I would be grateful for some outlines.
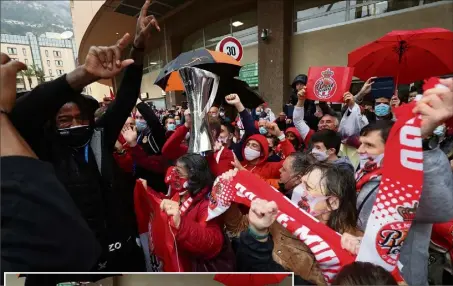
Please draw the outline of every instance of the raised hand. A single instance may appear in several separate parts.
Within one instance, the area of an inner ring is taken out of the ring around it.
[[[303,88],[299,90],[297,94],[298,98],[298,100],[302,100],[305,101],[306,97],[306,87],[303,87]]]
[[[238,159],[237,158],[235,154],[233,152],[234,157],[234,161],[231,162],[231,164],[235,169],[236,170],[246,170],[242,165]]]
[[[268,131],[268,133],[274,136],[278,137],[284,133],[281,131],[276,123],[267,122],[265,126]]]
[[[123,137],[126,141],[130,147],[135,147],[137,144],[137,132],[136,127],[127,126],[122,129],[121,133]]]
[[[150,5],[151,1],[150,0],[146,0],[141,10],[140,15],[137,20],[136,31],[134,42],[134,47],[141,49],[145,49],[146,42],[147,44],[151,38],[151,32],[153,27],[160,32],[160,27],[157,21],[153,15],[147,16],[148,9]]]
[[[5,112],[10,113],[15,104],[16,100],[16,78],[19,71],[27,69],[26,65],[18,61],[12,60],[5,54],[1,52],[1,62],[0,77],[1,81],[0,104],[0,108]]]
[[[361,241],[363,237],[359,237],[352,235],[348,233],[343,233],[342,237],[341,238],[341,244],[342,248],[348,251],[352,254],[354,255],[358,255],[359,249],[360,249]]]
[[[256,199],[251,202],[251,206],[248,214],[249,224],[252,229],[259,234],[266,233],[268,232],[268,228],[275,222],[277,216],[278,210],[277,204],[273,201],[269,202],[269,201],[258,199]]]
[[[245,108],[242,103],[238,95],[236,94],[230,94],[225,97],[226,102],[230,105],[235,106],[239,113],[240,112],[241,112],[246,109]]]
[[[397,94],[393,95],[395,96],[392,96],[390,103],[391,107],[394,108],[399,106],[401,102]]]
[[[423,137],[427,137],[431,135],[436,127],[453,117],[453,77],[448,79],[441,79],[440,82],[443,86],[439,86],[425,91],[422,98],[417,102],[413,112],[421,114],[422,120],[421,132]]]
[[[131,38],[127,32],[115,45],[108,47],[91,47],[89,51],[85,60],[84,67],[87,72],[92,76],[104,79],[108,79],[113,77],[120,73],[122,69],[135,62],[131,59],[128,59],[121,61],[121,53],[130,42]]]
[[[360,89],[360,93],[365,94],[367,94],[371,92],[371,88],[373,83],[375,83],[372,81],[378,77],[372,77],[368,79],[364,84],[361,90]]]
[[[345,92],[344,96],[343,97],[344,101],[350,108],[354,107],[355,104],[354,97],[350,92]]]
[[[225,180],[226,181],[231,181],[237,174],[238,170],[236,169],[232,170],[230,170],[226,172],[221,175],[221,179]]]
[[[167,215],[172,217],[173,219],[174,224],[176,228],[179,228],[181,220],[181,214],[179,208],[179,203],[175,201],[165,199],[161,202],[160,206],[161,210],[165,212]]]
[[[234,106],[240,103],[241,103],[241,101],[238,95],[236,94],[230,94],[225,97],[226,102],[230,105],[233,105]]]

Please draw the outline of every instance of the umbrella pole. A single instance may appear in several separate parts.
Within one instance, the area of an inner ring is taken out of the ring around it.
[[[406,50],[407,46],[407,42],[403,40],[401,41],[399,41],[398,54],[398,70],[396,79],[395,84],[395,91],[397,90],[397,86],[398,86],[400,72],[402,60],[404,53]]]

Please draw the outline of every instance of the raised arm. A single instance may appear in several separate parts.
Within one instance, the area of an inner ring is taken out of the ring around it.
[[[305,87],[298,92],[298,101],[294,109],[293,114],[293,121],[294,125],[298,131],[301,135],[305,142],[309,141],[310,137],[313,132],[304,120],[304,114],[305,92]]]
[[[159,119],[151,107],[150,107],[145,103],[142,102],[137,105],[137,108],[140,113],[144,118],[150,128],[152,132],[153,137],[157,144],[160,150],[162,150],[166,140],[165,135],[165,130]]]
[[[225,99],[228,104],[233,106],[236,108],[240,115],[241,120],[243,124],[245,133],[242,139],[243,140],[245,140],[252,135],[258,133],[258,130],[256,129],[252,115],[246,110],[241,101],[239,96],[236,94],[231,94],[227,96],[226,95]]]
[[[365,82],[362,88],[354,97],[354,101],[359,104],[361,104],[365,95],[371,92],[371,87],[374,82],[372,81],[377,78],[375,77],[371,77]]]
[[[10,117],[11,121],[16,128],[25,140],[34,146],[34,141],[41,136],[43,127],[48,121],[55,117],[58,111],[63,105],[74,97],[79,95],[83,87],[97,80],[97,76],[89,73],[84,64],[71,72],[51,81],[40,84],[31,91],[18,99],[17,103],[11,112]]]
[[[101,118],[96,122],[97,126],[103,127],[105,134],[105,147],[112,149],[127,118],[135,105],[139,95],[143,69],[143,59],[146,46],[151,40],[151,31],[155,28],[160,32],[160,28],[156,19],[152,15],[147,16],[148,9],[151,1],[147,0],[143,6],[137,21],[135,38],[133,43],[133,47],[131,53],[131,57],[135,63],[126,69],[122,82],[118,91],[118,95]],[[104,55],[113,62],[121,57],[121,52],[127,46],[128,42],[123,38],[117,44],[114,50],[114,54],[110,53]]]
[[[430,223],[437,222],[445,222],[453,219],[453,211],[452,207],[453,203],[453,175],[451,171],[449,162],[445,154],[438,148],[424,152],[424,176],[423,191],[421,196],[419,208],[416,215],[417,221]],[[436,127],[453,118],[453,77],[445,80],[440,80],[440,83],[448,88],[438,87],[424,91],[423,98],[418,101],[414,112],[421,114],[422,118],[422,122],[421,131],[424,138],[431,136]]]

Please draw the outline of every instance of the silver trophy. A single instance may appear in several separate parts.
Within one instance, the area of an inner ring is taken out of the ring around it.
[[[215,99],[219,84],[219,76],[211,72],[201,69],[193,67],[184,67],[179,70],[179,73],[185,88],[189,108],[191,113],[192,125],[190,133],[189,148],[189,153],[205,154],[203,153],[205,152],[213,150],[214,140],[209,125],[208,116],[208,112],[212,105]]]

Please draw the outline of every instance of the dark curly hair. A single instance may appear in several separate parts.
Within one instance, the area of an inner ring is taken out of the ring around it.
[[[198,154],[189,153],[184,155],[176,161],[180,163],[187,169],[188,173],[188,190],[192,197],[196,195],[206,187],[212,187],[215,178],[211,172],[206,158]]]

